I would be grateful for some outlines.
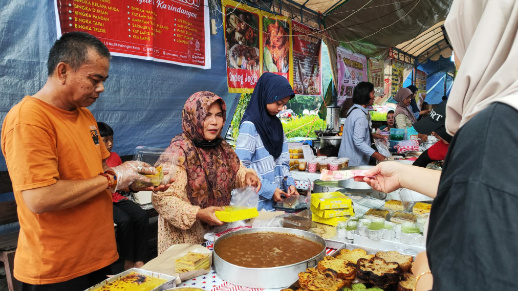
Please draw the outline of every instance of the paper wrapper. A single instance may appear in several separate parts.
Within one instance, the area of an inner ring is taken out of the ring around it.
[[[194,252],[208,254],[210,265],[212,262],[212,252],[208,250],[204,247],[198,244],[180,244],[172,246],[166,251],[144,265],[142,269],[161,273],[171,275],[177,275],[181,281],[185,281],[192,278],[202,275],[206,274],[210,271],[205,269],[176,274],[175,271],[175,261],[176,259],[185,255],[189,252]]]

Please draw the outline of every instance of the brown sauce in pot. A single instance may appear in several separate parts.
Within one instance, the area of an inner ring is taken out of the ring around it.
[[[324,248],[321,244],[290,234],[285,234],[270,232],[256,232],[236,235],[226,238],[218,242],[214,250],[220,258],[234,265],[251,268],[267,268],[288,265],[304,261],[313,257],[320,253]]]

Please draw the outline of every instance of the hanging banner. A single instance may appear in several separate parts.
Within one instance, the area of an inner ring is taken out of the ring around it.
[[[55,0],[56,13],[57,35],[73,31],[82,31],[90,33],[100,39],[108,48],[113,55],[165,62],[206,69],[211,68],[210,53],[209,14],[207,0],[171,0],[167,1],[139,0],[130,1],[126,0]]]
[[[391,86],[391,96],[394,97],[399,89],[402,88],[404,81],[404,67],[402,63],[394,61],[392,64]]]
[[[374,88],[375,96],[377,97],[381,97],[385,95],[384,90],[384,61],[382,60],[378,60],[371,58],[370,58],[368,63],[369,65],[369,82],[373,83],[374,84]]]
[[[225,32],[224,33],[225,39],[227,70],[227,82],[230,93],[251,93],[253,90],[261,74],[260,49],[260,30],[261,32],[260,10],[229,0],[222,0],[223,7],[224,21]]]
[[[424,71],[418,70],[416,68],[416,76],[415,85],[418,89],[418,91],[416,92],[421,93],[426,92],[426,83],[427,75]]]
[[[368,80],[367,71],[367,61],[366,57],[360,54],[353,53],[345,48],[339,46],[337,49],[337,62],[338,84],[337,88],[338,92],[337,105],[340,106],[347,99],[352,97],[354,87],[360,82]]]
[[[321,96],[321,61],[320,57],[322,41],[317,30],[303,24],[293,21],[292,20],[293,42],[293,87],[295,94]]]
[[[271,72],[286,77],[293,86],[293,54],[290,35],[292,35],[291,19],[287,17],[274,15],[266,12],[262,12],[262,29],[261,42],[263,46],[261,51],[262,55],[263,68],[263,72]]]

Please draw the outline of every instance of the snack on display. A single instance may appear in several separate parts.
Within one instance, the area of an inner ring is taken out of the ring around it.
[[[329,239],[335,237],[337,233],[337,231],[336,227],[320,223],[314,222],[312,222],[312,225],[309,231],[318,235],[325,239]]]
[[[364,218],[370,218],[370,219],[378,217],[386,219],[388,218],[389,212],[388,210],[384,210],[371,208],[365,213]]]
[[[402,202],[398,200],[389,200],[385,202],[384,208],[387,210],[400,211],[404,211],[404,208]]]
[[[401,280],[398,285],[397,291],[411,291],[415,290],[416,284],[416,277],[411,273],[404,273]]]
[[[399,266],[402,272],[409,272],[413,262],[413,257],[410,255],[404,255],[396,251],[382,251],[376,253],[375,256],[383,259],[387,262],[393,262],[398,263]]]
[[[346,287],[341,290],[343,291],[383,291],[383,289],[376,287],[367,288],[364,283],[354,283],[356,284],[352,284],[350,287]]]
[[[338,255],[336,255],[337,258],[345,260],[350,263],[356,265],[358,260],[362,258],[369,259],[373,258],[375,256],[371,254],[367,254],[367,252],[363,249],[355,249],[351,250],[347,249],[342,249]]]
[[[430,213],[432,205],[428,203],[418,202],[413,206],[413,208],[412,212],[417,215]]]
[[[400,268],[398,264],[393,262],[388,263],[383,259],[378,257],[374,257],[370,259],[363,258],[358,260],[357,265],[357,277],[361,279],[369,282],[375,285],[380,287],[385,288],[389,285],[396,284],[399,280],[400,272]]]
[[[167,280],[146,275],[135,272],[130,272],[130,273],[119,278],[111,282],[106,283],[99,287],[91,290],[92,291],[130,290],[145,291],[152,290],[157,287],[167,282]]]
[[[337,277],[336,274],[331,271],[321,272],[315,268],[309,268],[304,272],[299,274],[299,279],[298,281],[301,288],[300,290],[316,290],[337,291],[341,289],[346,283],[345,281]]]
[[[320,210],[333,209],[341,209],[352,208],[352,200],[344,194],[339,192],[325,192],[321,193],[313,193],[311,196],[311,204],[316,208]]]
[[[337,258],[330,256],[325,256],[322,261],[318,262],[317,270],[324,272],[329,269],[336,272],[338,278],[345,280],[349,284],[355,279],[356,275],[356,270],[354,266],[347,265],[348,262],[345,260]]]
[[[402,212],[395,212],[393,216],[390,219],[391,222],[398,223],[400,224],[406,222],[414,222],[414,224],[417,220],[417,216],[414,214]]]
[[[188,252],[185,256],[180,257],[175,260],[175,273],[183,273],[191,271],[199,270],[203,269],[207,270],[210,269],[210,262],[209,257],[210,259],[209,253],[205,254],[193,252]]]
[[[335,217],[352,216],[354,215],[354,210],[351,206],[351,208],[339,209],[334,209],[320,210],[316,208],[312,205],[311,208],[312,213],[322,218],[331,218]]]

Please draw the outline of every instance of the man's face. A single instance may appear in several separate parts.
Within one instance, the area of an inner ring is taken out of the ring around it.
[[[109,65],[110,67],[109,59],[100,55],[92,49],[89,49],[86,62],[81,65],[75,72],[70,66],[66,66],[67,69],[65,83],[67,93],[68,92],[64,106],[66,110],[74,110],[80,107],[87,107],[94,103],[102,92],[104,91],[104,82],[108,77]]]

